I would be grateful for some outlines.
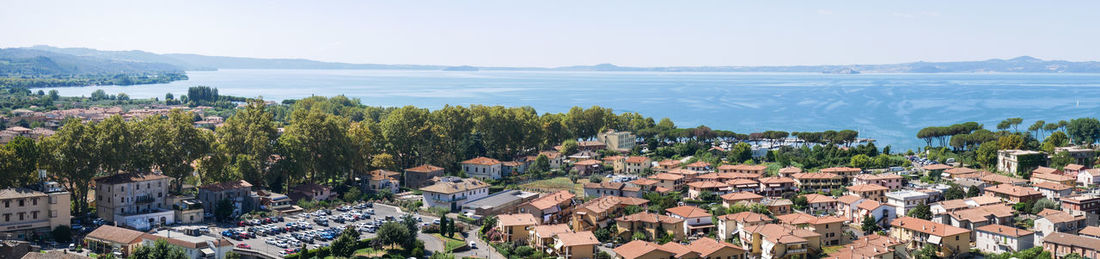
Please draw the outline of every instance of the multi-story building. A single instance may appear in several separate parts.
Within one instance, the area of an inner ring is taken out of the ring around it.
[[[234,215],[240,215],[248,212],[254,209],[250,205],[249,199],[252,186],[253,185],[243,180],[233,181],[203,185],[198,187],[198,198],[201,202],[204,210],[210,212],[216,211],[216,207],[223,200],[229,200],[233,207]]]
[[[975,247],[984,252],[997,254],[1009,252],[1016,252],[1028,249],[1034,246],[1034,232],[1009,226],[999,225],[986,225],[975,229],[976,235]]]
[[[767,197],[759,203],[764,206],[774,215],[781,215],[793,212],[791,208],[793,204],[792,200],[776,197]]]
[[[873,184],[885,187],[891,190],[899,190],[902,186],[902,181],[903,177],[899,175],[893,174],[861,174],[853,178],[852,185],[866,185]]]
[[[843,177],[830,173],[798,173],[791,176],[795,181],[800,191],[807,191],[814,192],[821,191],[827,193],[834,189],[842,188],[844,185]]]
[[[764,197],[751,192],[733,192],[735,193],[730,193],[720,196],[722,198],[724,207],[730,207],[739,202],[757,203],[762,201]]]
[[[767,177],[759,180],[760,184],[760,189],[759,193],[765,196],[780,196],[786,192],[792,192],[796,190],[795,180],[791,178],[781,177]]]
[[[856,240],[833,253],[830,253],[827,259],[849,259],[856,258],[879,259],[885,259],[904,258],[900,252],[903,248],[901,243],[888,237],[875,234],[870,234],[862,237]]]
[[[738,213],[722,215],[717,217],[717,237],[722,240],[728,240],[732,239],[734,233],[739,233],[739,240],[747,240],[751,237],[751,233],[746,232],[746,229],[752,229],[765,224],[772,223],[773,220],[769,217],[765,215],[752,212],[740,212]]]
[[[803,170],[800,168],[792,166],[787,166],[789,167],[782,168],[778,170],[778,176],[783,177],[793,177],[793,175],[803,173]]]
[[[656,168],[663,170],[669,170],[677,168],[681,165],[681,161],[677,160],[670,159],[666,159],[658,162],[658,167]]]
[[[405,169],[405,175],[404,182],[407,188],[420,188],[432,184],[431,181],[434,177],[440,177],[444,176],[444,168],[435,166],[429,164],[425,164],[416,167]]]
[[[486,157],[477,157],[472,159],[460,162],[461,168],[468,176],[483,179],[501,179],[502,175],[501,168],[501,162],[498,160]]]
[[[1100,168],[1095,168],[1089,169],[1080,170],[1077,175],[1077,184],[1084,186],[1100,185]]]
[[[987,225],[998,225],[1011,226],[1014,222],[1015,212],[1013,208],[1003,204],[997,204],[995,205],[981,206],[965,209],[953,211],[947,214],[947,217],[937,217],[933,219],[938,223],[948,224],[955,227],[971,230],[971,239],[976,238],[974,230],[979,227]],[[950,221],[942,221],[948,219]]]
[[[660,188],[664,188],[670,190],[679,190],[683,187],[685,182],[683,176],[675,174],[665,173],[659,173],[648,178],[657,182],[656,186]]]
[[[758,177],[764,175],[768,166],[760,165],[748,165],[742,164],[740,165],[721,165],[717,168],[719,173],[731,173],[746,174],[755,175]]]
[[[23,188],[16,188],[0,189],[0,213],[3,217],[0,223],[0,233],[7,235],[14,239],[27,240],[34,236],[47,236],[56,227],[70,224],[70,195],[57,182],[47,182],[37,185],[37,189]]]
[[[878,224],[883,225],[887,224],[897,217],[896,210],[894,207],[874,200],[865,199],[856,206],[856,212],[852,218],[853,222],[862,222],[867,218],[872,217]]]
[[[166,201],[171,178],[158,174],[123,173],[115,175],[100,177],[95,179],[96,210],[99,217],[108,222],[114,222],[120,225],[128,226],[138,229],[147,229],[160,225],[167,225],[175,222],[174,212],[169,209],[169,205]]]
[[[929,195],[925,193],[909,190],[891,192],[884,194],[887,198],[887,204],[896,207],[898,215],[906,215],[909,210],[921,205],[925,205],[928,199]]]
[[[1016,203],[1022,203],[1033,202],[1042,198],[1043,196],[1040,192],[1031,188],[1007,184],[1001,184],[996,186],[986,187],[985,190],[984,195],[998,197],[1007,202]]]
[[[855,218],[859,208],[858,207],[859,204],[866,200],[854,195],[846,195],[837,198],[837,207],[836,211],[837,215],[851,219]]]
[[[885,192],[889,189],[880,185],[874,184],[865,184],[863,185],[856,185],[847,187],[847,195],[852,195],[857,196],[863,199],[872,200],[880,202],[886,202]]]
[[[835,216],[825,216],[819,217],[803,213],[792,213],[789,214],[777,216],[779,222],[805,229],[813,231],[821,236],[821,246],[828,246],[839,245],[847,239],[844,235],[844,226],[847,219]]]
[[[615,259],[653,259],[676,258],[712,258],[735,259],[745,259],[750,256],[745,249],[739,246],[725,242],[704,237],[693,241],[688,245],[684,245],[672,242],[664,244],[660,244],[639,240],[632,241],[614,249],[616,255]]]
[[[1057,147],[1053,150],[1055,154],[1065,152],[1075,159],[1075,164],[1084,165],[1092,164],[1097,156],[1096,151],[1090,148],[1075,146],[1070,146],[1068,147]]]
[[[714,227],[714,224],[710,213],[701,208],[693,206],[680,206],[666,209],[667,215],[671,217],[684,220],[684,225],[682,230],[685,235],[689,235],[696,232],[701,232],[708,233],[710,229]]]
[[[1083,194],[1070,197],[1064,197],[1060,198],[1062,210],[1073,215],[1100,214],[1100,196],[1093,194]]]
[[[381,169],[377,169],[368,172],[364,177],[363,181],[365,189],[370,192],[378,192],[386,189],[392,193],[398,193],[400,186],[400,173],[398,172]]]
[[[688,197],[691,199],[699,199],[699,197],[702,193],[707,192],[718,195],[726,194],[729,190],[729,185],[725,183],[716,181],[698,181],[687,184],[688,188]]]
[[[567,233],[561,233],[555,236],[554,254],[560,258],[571,259],[580,259],[595,258],[597,247],[600,243],[591,231],[583,231],[585,232]]]
[[[817,194],[807,194],[803,196],[807,199],[807,206],[806,210],[811,214],[818,215],[831,215],[836,212],[837,200],[829,196]]]
[[[621,214],[620,211],[629,206],[637,206],[641,208],[645,208],[649,201],[644,199],[638,198],[609,196],[605,196],[591,200],[582,204],[578,205],[572,214],[572,226],[574,231],[593,231],[597,229],[606,227],[609,221],[613,216]]]
[[[630,132],[624,131],[616,131],[612,129],[597,134],[597,140],[604,143],[608,149],[623,153],[631,151],[635,146],[637,137]]]
[[[537,225],[532,228],[529,244],[530,245],[536,248],[544,249],[553,245],[555,236],[562,233],[568,233],[572,232],[571,228],[566,224],[555,224],[551,225]]]
[[[1091,237],[1081,236],[1065,233],[1054,233],[1046,238],[1042,245],[1045,251],[1050,251],[1052,258],[1058,259],[1063,258],[1071,254],[1077,254],[1084,258],[1100,258],[1100,239]]]
[[[564,190],[547,194],[523,204],[518,207],[518,212],[531,214],[538,219],[541,224],[551,224],[564,223],[571,219],[576,204],[575,195],[567,191]]]
[[[857,175],[862,174],[862,169],[858,168],[844,167],[834,167],[822,169],[818,172],[827,173],[831,173],[839,175],[845,179],[845,183],[850,183],[853,178]]]
[[[680,231],[684,228],[684,220],[678,218],[646,212],[637,213],[616,218],[617,231],[616,235],[624,239],[630,239],[633,234],[637,232],[644,233],[648,239],[656,239],[661,231],[671,235],[673,240],[684,240],[684,232]]]
[[[1045,209],[1036,215],[1040,218],[1034,220],[1033,230],[1035,231],[1035,246],[1042,246],[1045,238],[1052,235],[1057,232],[1066,233],[1076,233],[1085,227],[1087,218],[1085,215],[1072,215],[1066,212],[1049,209]]]
[[[1064,185],[1072,186],[1076,184],[1076,176],[1063,175],[1059,173],[1038,173],[1036,174],[1032,174],[1030,180],[1031,184],[1037,184],[1047,182],[1056,183]]]
[[[755,193],[760,191],[760,183],[755,179],[733,179],[725,182],[731,187],[731,192],[748,192]]]
[[[538,220],[530,214],[522,213],[517,214],[507,214],[497,215],[497,225],[493,227],[501,233],[500,241],[504,242],[517,243],[521,245],[527,244],[529,239],[529,229],[539,224]]]
[[[969,252],[971,240],[969,230],[916,218],[908,217],[902,217],[891,221],[890,236],[904,244],[911,250],[918,250],[927,245],[938,247],[937,255],[941,257],[948,257],[959,256],[964,258]]]
[[[1046,165],[1046,156],[1044,152],[1025,150],[999,150],[997,158],[997,170],[1001,172],[1017,173],[1024,172],[1028,172],[1040,166]]]
[[[624,170],[621,171],[628,174],[638,174],[652,167],[652,161],[650,158],[642,156],[629,156],[624,159]]]
[[[476,179],[471,178],[441,177],[435,184],[420,188],[423,193],[424,203],[426,207],[435,207],[448,209],[452,211],[456,211],[466,202],[488,196],[488,192],[489,184]]]
[[[1035,190],[1040,192],[1044,197],[1050,200],[1057,200],[1064,196],[1070,196],[1073,192],[1073,186],[1052,182],[1043,182],[1041,183],[1033,184],[1032,186]]]
[[[820,235],[812,231],[798,228],[792,226],[775,224],[767,224],[748,230],[753,235],[748,240],[742,239],[742,242],[746,242],[752,254],[757,255],[762,259],[792,259],[805,258],[810,255],[815,251],[820,251]]]
[[[696,161],[698,162],[691,163],[683,167],[686,168],[684,169],[695,171],[699,173],[707,173],[711,172],[711,168],[710,164],[704,161]]]

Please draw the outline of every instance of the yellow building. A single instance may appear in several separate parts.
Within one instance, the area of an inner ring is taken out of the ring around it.
[[[877,184],[863,184],[861,185],[847,186],[847,195],[854,195],[864,199],[872,200],[877,201],[881,203],[885,203],[886,199],[885,192],[889,189],[885,187]]]
[[[522,244],[526,244],[529,239],[529,228],[538,225],[538,219],[530,214],[523,213],[519,214],[509,214],[497,215],[497,222],[496,229],[502,234],[500,242],[513,242]]]
[[[828,246],[839,245],[847,241],[843,233],[844,223],[848,220],[842,217],[828,216],[818,217],[803,213],[793,213],[791,214],[776,216],[781,223],[784,223],[804,229],[812,231],[821,235],[821,246]]]
[[[801,191],[807,191],[814,192],[821,191],[827,193],[834,189],[842,188],[844,185],[844,178],[836,174],[830,173],[799,173],[797,174],[793,174],[792,177]]]
[[[639,232],[644,233],[646,237],[651,239],[656,238],[657,230],[662,230],[668,234],[673,234],[673,240],[684,240],[684,235],[683,228],[684,220],[672,217],[645,212],[638,213],[617,218],[616,223],[618,232],[617,235],[625,239],[630,239],[634,232]]]
[[[600,244],[592,232],[588,231],[572,233],[563,233],[559,234],[555,237],[554,252],[559,258],[573,259],[594,258],[597,250],[596,246]]]
[[[970,231],[965,229],[916,218],[908,217],[901,217],[891,222],[890,236],[904,244],[910,249],[916,250],[921,248],[925,245],[933,245],[939,247],[938,255],[942,257],[957,256],[964,256],[969,253],[970,245]]]

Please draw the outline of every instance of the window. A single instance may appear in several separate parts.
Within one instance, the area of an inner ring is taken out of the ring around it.
[[[23,207],[25,204],[25,200],[21,199],[19,200],[18,201],[18,206]]]
[[[32,200],[32,204],[33,206],[37,206],[38,204],[38,198],[33,198]]]
[[[10,207],[10,202],[9,200],[5,200],[4,202],[4,206],[5,208]]]
[[[24,212],[20,212],[19,214],[18,212],[18,220],[22,221],[23,219],[24,221],[24,217],[25,213]]]
[[[37,219],[38,217],[38,211],[33,211],[31,212],[32,216],[32,219]]]

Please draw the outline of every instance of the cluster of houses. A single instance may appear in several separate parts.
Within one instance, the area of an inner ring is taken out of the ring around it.
[[[199,115],[202,119],[193,123],[197,126],[211,129],[223,123],[225,118],[217,116],[207,116],[204,111],[212,107],[201,106],[197,107],[154,105],[145,108],[124,110],[120,107],[97,107],[66,109],[41,112],[24,109],[16,109],[11,111],[12,117],[0,117],[0,124],[7,122],[40,123],[40,127],[29,128],[18,126],[9,127],[0,131],[0,144],[4,144],[19,136],[33,138],[38,138],[53,135],[55,130],[62,126],[67,119],[75,118],[87,121],[101,121],[109,117],[117,115],[127,120],[157,115],[167,115],[173,110],[180,109]]]

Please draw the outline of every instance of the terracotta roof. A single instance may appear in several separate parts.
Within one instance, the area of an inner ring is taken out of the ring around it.
[[[86,237],[91,238],[108,241],[121,244],[133,244],[141,242],[140,237],[146,233],[133,230],[107,225],[103,225],[86,235]]]
[[[1013,184],[1002,184],[998,185],[985,188],[985,191],[1005,194],[1011,196],[1020,197],[1036,195],[1041,195],[1040,192],[1030,188],[1012,185]]]
[[[842,217],[834,216],[824,216],[820,217],[804,213],[798,212],[794,213],[777,216],[776,217],[779,221],[783,223],[795,225],[806,224],[825,224],[843,222],[847,221],[847,219]]]
[[[966,174],[973,173],[977,172],[977,170],[969,168],[964,167],[961,167],[957,168],[952,168],[944,171],[947,173],[953,176],[961,174]]]
[[[1068,213],[1062,211],[1050,209],[1045,209],[1038,213],[1037,215],[1048,220],[1053,223],[1062,223],[1080,220],[1086,219],[1083,215],[1079,217],[1076,217]]]
[[[681,164],[682,163],[678,160],[667,159],[658,162],[658,165],[663,166],[669,166],[669,167],[673,166],[677,166]]]
[[[710,165],[709,163],[702,161],[699,161],[686,165],[688,167],[696,167],[694,168],[703,167],[709,167]]]
[[[460,162],[462,163],[460,164],[468,164],[481,165],[488,166],[500,164],[502,163],[498,160],[486,157],[477,157],[475,158]]]
[[[1041,182],[1043,183],[1033,184],[1033,186],[1042,189],[1056,190],[1058,191],[1067,190],[1072,188],[1074,187],[1054,182]]]
[[[1086,226],[1086,227],[1080,230],[1078,234],[1082,235],[1086,235],[1096,237],[1100,237],[1100,227],[1094,226]]]
[[[1028,235],[1032,235],[1034,232],[1022,229],[1001,225],[994,224],[990,224],[974,229],[977,231],[987,232],[994,233],[1005,236],[1014,237],[1020,237]]]
[[[420,188],[421,191],[439,193],[451,194],[475,189],[488,188],[489,184],[473,178],[443,178],[445,180],[439,181],[432,185]]]
[[[648,202],[648,200],[636,198],[628,197],[604,196],[589,201],[577,206],[577,210],[584,209],[599,214],[618,207],[620,206],[643,205]]]
[[[779,173],[784,174],[792,174],[801,173],[803,170],[801,168],[790,166],[786,167],[785,167],[778,170]]]
[[[847,190],[855,192],[861,192],[880,191],[884,191],[889,189],[887,188],[877,184],[863,184],[861,185],[849,186],[848,185]]]
[[[863,171],[859,168],[843,167],[833,167],[829,168],[821,169],[820,172],[833,173],[846,172],[850,173],[851,172],[859,172]]]
[[[755,222],[770,222],[773,220],[765,215],[752,212],[738,212],[740,213],[729,214],[718,216],[718,220],[725,220],[737,222],[746,222],[750,223]]]
[[[758,181],[749,179],[734,179],[726,182],[727,184],[736,186],[741,185],[758,185],[759,183]]]
[[[566,233],[571,232],[571,228],[566,224],[556,224],[552,225],[538,225],[533,227],[534,233],[540,237],[545,238],[549,238],[561,233]]]
[[[884,180],[895,179],[902,179],[903,177],[899,175],[893,174],[863,174],[855,177],[855,179],[857,179],[869,181]]]
[[[551,160],[559,158],[561,155],[561,153],[557,151],[542,151],[538,153],[540,154],[539,155],[547,156],[546,157]],[[534,157],[537,158],[537,156]]]
[[[757,171],[761,171],[766,170],[767,166],[761,165],[747,165],[743,164],[735,165],[730,165],[726,164],[728,165],[722,165],[717,168],[720,170],[734,170]]]
[[[168,178],[169,177],[159,174],[130,173],[122,173],[109,176],[99,177],[94,180],[96,184],[115,184],[135,182],[139,182],[156,180]]]
[[[692,242],[687,246],[689,249],[700,254],[701,257],[706,258],[715,253],[723,249],[730,248],[734,249],[742,253],[746,251],[744,248],[726,242],[718,241],[714,239],[706,237],[703,237]]]
[[[792,184],[796,182],[793,178],[783,177],[765,177],[767,178],[762,178],[758,181],[763,184],[777,184],[790,183]]]
[[[999,198],[992,196],[975,196],[977,197],[972,197],[968,199],[978,204],[978,206],[983,206],[1004,203],[1002,202],[1004,201]]]
[[[1049,235],[1042,240],[1046,243],[1052,243],[1067,246],[1074,246],[1084,248],[1089,248],[1095,250],[1100,247],[1100,239],[1096,238],[1085,237],[1081,236],[1058,232],[1054,232]]]
[[[438,171],[442,171],[445,169],[444,168],[428,164],[424,164],[416,167],[406,169],[406,171],[411,172],[428,173]]]
[[[588,189],[612,189],[617,190],[622,188],[625,184],[620,182],[614,182],[604,181],[606,182],[594,183],[586,183],[583,188]]]
[[[218,191],[222,191],[232,189],[250,188],[253,186],[245,180],[240,180],[236,181],[216,183],[199,186],[198,188],[201,189],[218,192]]]
[[[842,178],[838,175],[833,173],[796,173],[798,174],[793,174],[792,177],[796,179],[837,179]]]
[[[1041,166],[1038,167],[1032,171],[1033,175],[1034,178],[1034,174],[1055,174],[1061,171],[1059,169]]]
[[[382,169],[373,170],[368,172],[371,181],[379,181],[387,179],[396,180],[395,176],[396,177],[400,176],[400,172],[391,171]]]
[[[619,256],[626,259],[630,259],[639,258],[656,251],[663,254],[658,257],[665,258],[665,254],[675,255],[675,252],[666,250],[660,245],[653,243],[640,240],[634,240],[613,249],[614,252]]]
[[[671,214],[677,215],[684,218],[708,217],[712,215],[705,210],[701,208],[693,206],[679,206],[675,207],[666,209],[667,212]]]
[[[1084,167],[1083,165],[1075,164],[1071,164],[1064,166],[1065,171],[1066,170],[1071,170],[1078,171],[1084,169]]]
[[[853,195],[846,195],[837,198],[837,201],[846,204],[851,204],[862,199],[861,197]]]
[[[680,180],[685,178],[681,175],[666,173],[660,173],[649,177],[650,179],[665,180],[673,180],[671,181]]]
[[[760,233],[764,239],[772,243],[782,244],[801,243],[809,242],[806,238],[815,237],[819,237],[821,235],[808,230],[795,228],[791,226],[774,224],[767,224],[752,229],[750,232],[756,233]]]
[[[953,235],[969,233],[971,231],[961,228],[912,217],[901,217],[891,221],[891,226],[898,227],[909,230],[942,237],[953,236]]]
[[[649,160],[649,158],[641,156],[630,156],[631,157],[627,157],[625,160],[626,163],[643,163],[647,160]]]
[[[45,197],[49,196],[46,193],[26,188],[5,188],[0,190],[0,199],[26,198],[35,197]]]
[[[809,204],[817,203],[836,202],[837,202],[837,200],[831,197],[823,195],[817,194],[806,194],[805,196]]]
[[[569,233],[561,233],[557,235],[557,239],[566,247],[574,246],[587,245],[596,245],[600,243],[596,238],[591,231],[583,231],[585,232]]]
[[[750,200],[757,199],[761,199],[764,197],[755,193],[747,192],[733,192],[720,196],[724,200],[729,201]]]
[[[642,178],[644,179],[639,179],[629,182],[636,185],[644,186],[647,186],[652,185],[658,183],[658,181],[650,179],[648,179]]]
[[[1074,181],[1076,180],[1075,176],[1069,176],[1057,174],[1043,173],[1039,173],[1041,174],[1034,174],[1030,177],[1033,179],[1037,179],[1035,178],[1041,179],[1058,182]]]
[[[942,170],[951,169],[952,167],[948,165],[942,164],[930,164],[932,165],[927,165],[922,167],[922,169],[927,170]]]
[[[524,213],[517,214],[505,214],[497,215],[497,222],[502,226],[508,227],[509,226],[531,226],[538,225],[538,221],[532,214]]]
[[[579,166],[589,166],[598,165],[602,163],[600,160],[590,159],[586,160],[575,162],[574,165]]]
[[[1024,183],[1028,181],[1026,180],[1007,176],[998,174],[994,174],[990,173],[985,175],[980,178],[982,181],[993,182],[1003,184],[1009,184]]]
[[[703,189],[714,188],[728,187],[729,185],[725,183],[714,181],[696,181],[698,182],[693,182],[688,184],[689,187],[694,188],[699,188]]]
[[[891,238],[875,234],[871,234],[855,240],[850,244],[824,258],[831,259],[855,259],[878,258],[885,254],[894,253],[893,247],[901,244]]]
[[[964,220],[972,222],[988,222],[991,216],[998,218],[1009,217],[1013,216],[1014,209],[1003,204],[996,204],[998,205],[982,206],[950,212],[951,217],[960,221]]]
[[[566,190],[562,190],[557,192],[546,195],[527,202],[536,208],[536,209],[543,210],[556,206],[560,204],[571,202],[575,195]]]
[[[646,212],[640,212],[634,214],[623,216],[616,219],[616,221],[627,222],[642,222],[655,223],[659,222],[666,223],[678,223],[684,221],[681,219],[675,218],[668,216],[662,215]]]
[[[883,206],[883,204],[877,201],[873,200],[867,200],[863,202],[862,202],[857,206],[858,208],[870,211],[878,208],[882,206]]]
[[[672,169],[667,171],[667,173],[675,174],[679,175],[688,176],[699,175],[700,173],[701,172],[691,170],[676,168],[678,169]]]
[[[670,243],[660,244],[662,250],[669,251],[675,254],[674,257],[677,258],[694,258],[699,256],[697,255],[693,255],[689,256],[689,254],[697,254],[697,252],[693,251],[686,246],[679,243],[669,242]]]

